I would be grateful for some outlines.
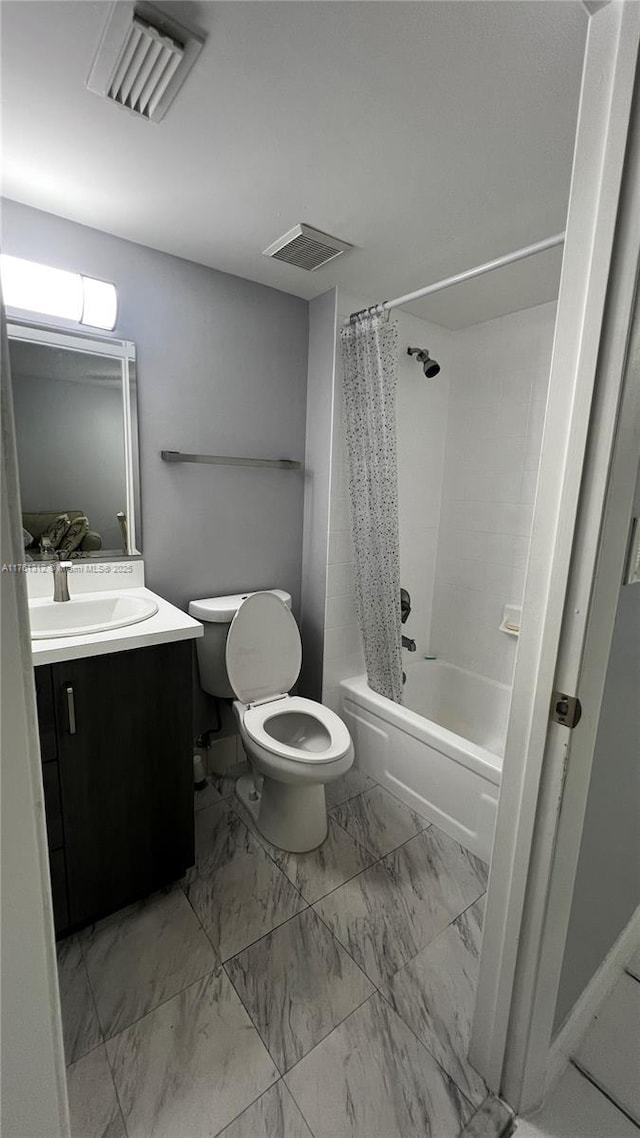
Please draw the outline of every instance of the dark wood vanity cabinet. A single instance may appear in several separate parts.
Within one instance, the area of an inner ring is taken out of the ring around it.
[[[194,861],[192,737],[191,642],[181,642],[40,666],[35,671],[55,922],[58,933],[77,928],[117,909],[180,877]]]

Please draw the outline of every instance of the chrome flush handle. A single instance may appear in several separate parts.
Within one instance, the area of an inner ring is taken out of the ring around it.
[[[72,685],[67,685],[66,690],[68,718],[68,729],[70,735],[76,735],[76,726],[75,705],[74,690]]]

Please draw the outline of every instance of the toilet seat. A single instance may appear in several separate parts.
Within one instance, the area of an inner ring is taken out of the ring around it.
[[[243,704],[251,704],[288,693],[299,676],[302,659],[302,644],[296,621],[287,605],[274,592],[258,592],[248,596],[236,611],[230,626],[226,641],[225,654],[226,669],[232,689]]]
[[[315,701],[295,696],[287,696],[244,709],[243,724],[250,738],[269,753],[298,762],[316,764],[333,762],[345,756],[351,747],[351,739],[346,725],[331,709]],[[280,717],[284,718],[295,715],[307,717],[328,734],[327,746],[322,749],[312,750],[290,745],[277,739],[268,729],[269,721]]]
[[[231,685],[239,700],[237,707],[242,710],[242,724],[249,738],[267,753],[300,764],[315,765],[331,763],[346,757],[352,745],[347,727],[333,711],[315,701],[286,694],[295,683],[300,671],[302,655],[300,634],[293,615],[285,603],[271,591],[251,594],[237,610],[228,632],[225,651],[226,666]]]

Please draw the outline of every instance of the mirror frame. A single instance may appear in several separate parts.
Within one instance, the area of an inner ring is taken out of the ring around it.
[[[7,335],[9,342],[16,340],[109,357],[121,361],[121,383],[123,416],[127,529],[127,552],[119,554],[112,551],[98,551],[88,556],[94,560],[116,560],[128,558],[138,558],[142,557],[140,480],[137,400],[136,349],[132,341],[104,337],[71,330],[62,331],[49,325],[13,319],[7,322]]]

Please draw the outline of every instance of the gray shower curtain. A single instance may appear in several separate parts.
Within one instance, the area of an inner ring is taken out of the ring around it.
[[[398,703],[402,702],[402,678],[396,430],[395,404],[398,368],[398,327],[384,315],[366,314],[356,318],[341,334],[343,369],[344,413],[354,547],[356,610],[362,634],[369,687]]]

